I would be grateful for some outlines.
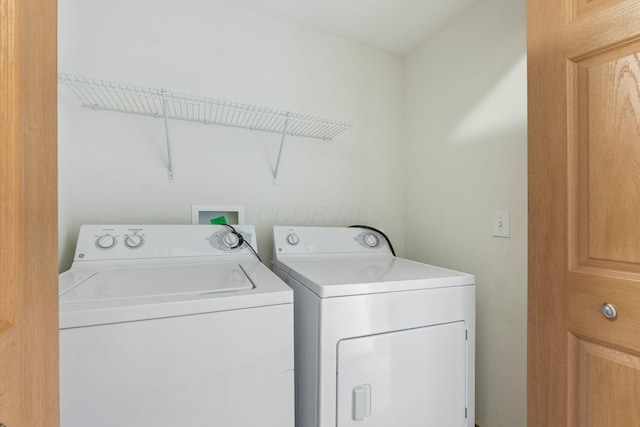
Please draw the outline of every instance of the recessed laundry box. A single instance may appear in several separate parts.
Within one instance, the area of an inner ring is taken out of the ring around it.
[[[60,275],[60,390],[62,427],[155,427],[159,426],[290,427],[294,426],[293,292],[257,259],[255,232],[253,226],[159,225],[96,225],[81,227],[72,269]]]
[[[296,427],[415,427],[420,426],[461,427],[474,425],[475,286],[472,275],[395,257],[385,236],[377,231],[360,228],[302,227],[274,227],[274,271],[294,289],[295,310],[296,416]]]

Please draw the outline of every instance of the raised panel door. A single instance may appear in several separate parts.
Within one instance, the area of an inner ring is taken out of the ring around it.
[[[640,158],[640,2],[627,0],[532,0],[528,2],[529,126],[529,311],[528,426],[621,426],[640,425],[640,416],[635,401],[640,389],[640,342],[637,331],[640,327]],[[615,307],[616,316],[602,309]]]

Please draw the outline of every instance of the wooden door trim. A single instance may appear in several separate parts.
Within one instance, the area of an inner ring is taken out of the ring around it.
[[[548,54],[562,52],[563,47],[561,43],[562,29],[568,13],[562,2],[542,0],[535,2],[527,1],[528,25],[528,130],[529,248],[528,271],[528,358],[527,426],[564,426],[567,422],[568,359],[567,320],[563,304],[565,293],[564,283],[568,264],[567,251],[562,242],[567,236],[566,219],[568,215],[568,205],[553,203],[560,198],[566,200],[568,192],[565,175],[568,154],[564,144],[560,143],[566,136],[567,100],[564,90],[566,63],[551,59],[559,56]],[[557,97],[552,105],[548,105],[543,98],[544,93],[557,93]],[[548,257],[538,257],[539,253],[548,253]]]
[[[58,388],[57,207],[57,35],[57,5],[55,0],[0,0],[0,198],[2,205],[0,217],[0,422],[10,427],[56,427],[59,423]]]

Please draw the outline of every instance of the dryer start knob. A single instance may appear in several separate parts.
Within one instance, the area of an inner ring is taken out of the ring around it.
[[[292,233],[287,236],[287,242],[291,245],[297,245],[299,242],[299,237],[294,233]]]
[[[370,247],[374,248],[378,246],[380,242],[379,237],[376,235],[372,233],[368,233],[364,238],[364,242]]]

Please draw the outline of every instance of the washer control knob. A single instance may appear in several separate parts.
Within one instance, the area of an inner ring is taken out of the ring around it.
[[[292,233],[288,235],[286,239],[289,244],[292,245],[296,245],[298,244],[300,239],[299,238],[295,233]]]
[[[370,247],[374,248],[378,246],[380,242],[378,236],[372,233],[369,233],[365,235],[364,240],[365,244]]]
[[[114,235],[106,234],[105,235],[99,236],[96,241],[96,245],[98,248],[105,249],[109,249],[115,246],[115,245],[117,241]]]
[[[223,244],[229,248],[233,249],[237,247],[238,247],[240,241],[239,236],[234,233],[230,232],[226,234],[225,234],[222,239]]]
[[[133,235],[127,235],[125,238],[125,245],[128,247],[133,249],[138,248],[142,246],[144,242],[144,240],[142,236],[135,234],[131,234]]]

